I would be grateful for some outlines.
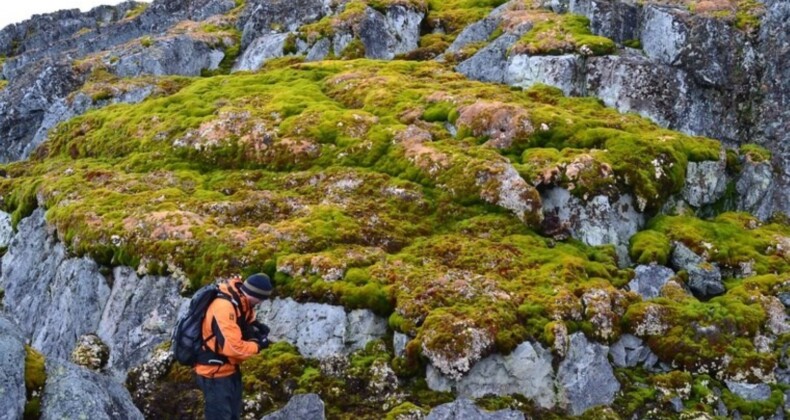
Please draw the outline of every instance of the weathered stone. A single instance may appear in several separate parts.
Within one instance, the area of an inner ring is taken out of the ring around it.
[[[398,332],[393,333],[393,345],[394,353],[396,357],[400,357],[404,355],[406,346],[411,339],[406,335]]]
[[[635,278],[628,283],[628,289],[641,295],[645,299],[651,299],[659,296],[662,288],[675,274],[673,270],[663,266],[653,264],[651,265],[640,265],[635,268]]]
[[[113,271],[112,291],[103,312],[97,333],[107,344],[111,350],[108,368],[122,381],[126,371],[142,363],[157,346],[170,339],[170,335],[175,324],[180,311],[188,305],[188,299],[181,297],[179,293],[179,283],[171,277],[146,276],[140,277],[130,267],[116,267]]]
[[[395,5],[387,8],[385,14],[368,7],[365,12],[365,16],[359,24],[358,35],[365,47],[365,57],[375,59],[393,59],[396,55],[405,53],[417,48],[419,42],[420,24],[423,20],[424,14],[413,9],[400,5]]]
[[[504,356],[498,354],[487,357],[479,361],[459,380],[453,380],[445,377],[431,365],[428,366],[426,378],[431,389],[442,391],[454,390],[460,396],[471,398],[479,398],[489,394],[504,396],[512,394],[520,394],[532,400],[542,408],[552,408],[556,403],[556,396],[554,390],[554,372],[552,366],[552,357],[550,352],[537,343],[523,342],[511,354]]]
[[[128,391],[120,384],[107,377],[71,363],[48,359],[46,369],[47,379],[42,400],[42,420],[50,420],[87,418],[112,420],[121,419],[143,419],[144,417],[133,403]]]
[[[455,420],[459,419],[480,420],[523,420],[525,416],[521,413],[513,410],[501,410],[493,412],[489,412],[481,409],[470,400],[462,398],[450,403],[445,404],[435,407],[428,415],[425,420]]]
[[[106,365],[110,355],[110,351],[106,344],[95,334],[88,334],[80,337],[71,355],[71,361],[76,364],[95,371],[101,371]]]
[[[507,62],[504,79],[504,83],[524,88],[528,88],[536,84],[544,84],[556,87],[562,90],[565,95],[572,96],[582,96],[584,91],[584,71],[579,57],[575,55],[551,56],[531,56],[524,54],[510,56]]]
[[[111,71],[121,77],[138,77],[142,75],[172,75],[199,76],[203,70],[214,70],[218,68],[225,54],[221,49],[215,47],[204,41],[194,39],[188,36],[176,36],[178,37],[155,39],[152,46],[136,45],[130,50],[117,53],[120,57],[119,61],[110,64]]]
[[[686,173],[686,178],[684,188],[682,192],[684,197],[692,206],[697,207],[716,202],[725,192],[727,182],[726,175],[726,160],[723,150],[718,161],[689,162]]]
[[[263,35],[255,39],[244,52],[237,62],[233,69],[235,71],[254,71],[259,69],[270,59],[281,57],[284,55],[284,50],[285,42],[289,35],[285,33],[271,34]]]
[[[275,32],[282,33],[296,31],[300,26],[317,21],[331,12],[330,7],[331,2],[327,0],[250,0],[245,3],[245,7],[238,21],[238,27],[242,32],[242,47],[245,51],[257,38]]]
[[[151,418],[156,416],[152,413],[152,395],[159,390],[157,386],[162,378],[168,374],[175,360],[173,353],[169,350],[157,348],[145,362],[129,370],[126,381],[126,385],[129,390],[136,405],[143,413],[146,418]]]
[[[771,389],[769,385],[762,383],[758,384],[754,384],[725,380],[725,383],[728,389],[739,397],[749,401],[764,401],[770,398],[771,394]]]
[[[594,0],[553,0],[548,3],[557,13],[568,11],[577,14],[584,15],[590,19],[590,30],[596,34],[602,34],[621,44],[626,41],[639,39],[639,26],[641,14],[641,9],[638,5],[627,2],[621,2]]]
[[[306,57],[306,61],[317,61],[322,60],[328,56],[332,47],[332,44],[330,40],[326,38],[322,38],[313,45],[309,50]]]
[[[722,282],[721,273],[717,266],[708,262],[681,243],[677,242],[674,246],[671,258],[671,263],[674,269],[679,270],[686,270],[688,274],[688,286],[695,295],[701,298],[707,298],[722,294],[726,291]]]
[[[736,190],[738,193],[738,210],[749,212],[761,220],[765,221],[773,214],[773,201],[775,186],[773,168],[770,162],[753,162],[748,159],[744,159],[742,163],[742,168],[736,184]]]
[[[347,315],[343,307],[313,303],[300,304],[290,298],[265,301],[258,309],[258,319],[265,323],[271,328],[270,337],[272,341],[287,341],[296,346],[302,355],[315,358],[324,358],[340,353],[346,354],[364,347],[369,340],[383,336],[386,331],[386,320],[378,318],[369,310],[359,310]]]
[[[455,39],[452,44],[448,47],[447,52],[452,53],[458,52],[464,47],[472,43],[486,41],[495,31],[501,22],[501,18],[489,16],[466,27]]]
[[[573,333],[570,338],[570,345],[567,356],[561,363],[557,373],[557,378],[559,385],[559,399],[562,406],[567,408],[572,415],[579,415],[589,408],[599,405],[610,405],[614,400],[614,396],[620,390],[620,385],[613,373],[612,368],[608,361],[607,355],[609,350],[607,346],[589,342],[583,333]]]
[[[505,73],[508,51],[518,40],[519,35],[507,33],[502,35],[468,59],[456,66],[456,71],[471,79],[488,82],[503,83],[505,79]]]
[[[0,406],[2,410],[0,414],[0,420],[21,420],[23,416],[26,399],[25,376],[25,361],[26,353],[23,336],[14,323],[4,317],[0,316]]]
[[[320,397],[316,394],[305,394],[293,396],[286,406],[275,412],[265,416],[260,420],[289,420],[293,419],[316,420],[321,420],[325,419],[325,409],[324,404]]]
[[[11,216],[7,213],[0,211],[0,248],[4,248],[9,245],[14,235],[13,228],[11,224]]]
[[[20,320],[23,332],[32,339],[32,345],[48,357],[67,358],[80,335],[96,332],[104,305],[110,293],[110,289],[105,278],[100,274],[98,265],[88,258],[68,259],[65,248],[47,230],[43,209],[38,209],[29,217],[20,222],[18,232],[13,239],[3,260],[0,284],[5,290],[5,307],[14,318]]]
[[[641,365],[650,371],[661,370],[661,366],[658,366],[658,358],[643,341],[643,340],[630,334],[623,334],[619,340],[610,347],[609,353],[615,366],[620,367],[635,367]]]
[[[615,203],[605,196],[596,196],[585,202],[571,195],[568,190],[560,188],[551,188],[542,193],[544,219],[543,224],[544,231],[554,233],[566,233],[590,245],[600,245],[611,244],[615,245],[621,265],[627,265],[629,261],[628,254],[628,246],[630,238],[644,225],[644,215],[637,210],[630,195],[622,195]]]

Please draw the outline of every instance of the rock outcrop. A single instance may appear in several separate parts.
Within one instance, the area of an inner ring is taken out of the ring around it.
[[[0,391],[0,407],[3,407],[0,419],[5,420],[19,420],[23,418],[26,399],[25,376],[25,360],[26,354],[24,337],[15,324],[5,317],[0,316]]]
[[[659,296],[662,288],[667,282],[675,276],[674,271],[667,267],[653,264],[651,265],[640,265],[635,268],[635,278],[628,283],[629,290],[637,293],[645,299],[651,299]]]
[[[525,418],[523,414],[517,411],[506,409],[492,412],[480,409],[470,400],[462,398],[450,403],[441,405],[433,409],[426,418],[426,420],[446,420],[465,419],[488,420],[522,420]]]
[[[107,377],[71,363],[53,360],[47,360],[47,380],[42,401],[42,419],[53,420],[67,418],[73,419],[82,418],[102,419],[113,420],[118,419],[141,420],[145,418],[133,403],[128,391],[120,384]]]
[[[338,354],[346,354],[364,347],[367,342],[385,335],[387,327],[386,320],[375,316],[371,311],[365,310],[352,311],[347,314],[344,307],[313,303],[300,304],[292,299],[277,299],[263,302],[257,310],[257,319],[271,327],[270,337],[272,341],[286,341],[296,346],[302,355],[313,358],[324,358]]]
[[[559,396],[562,406],[566,407],[571,414],[579,415],[589,408],[599,405],[610,405],[614,400],[615,394],[619,391],[620,385],[613,373],[608,357],[609,348],[603,345],[589,342],[582,332],[570,335],[570,344],[566,358],[561,362],[557,374],[557,378],[559,385]]]
[[[325,419],[325,409],[324,404],[320,397],[316,394],[305,394],[292,397],[286,406],[275,412],[265,416],[260,420],[288,420],[293,419],[316,420],[321,420]]]
[[[623,265],[627,265],[629,261],[628,254],[628,244],[630,239],[644,224],[644,217],[636,208],[632,198],[628,195],[624,195],[615,201],[606,196],[596,196],[585,202],[571,195],[570,191],[560,188],[552,188],[542,193],[544,219],[543,224],[544,231],[550,234],[568,234],[590,245],[599,245],[612,244],[616,247],[619,261]]]
[[[552,367],[552,357],[550,352],[537,343],[523,342],[513,352],[505,356],[499,355],[492,355],[477,362],[472,369],[459,380],[453,380],[444,376],[430,364],[426,373],[428,385],[431,389],[442,391],[454,391],[460,396],[471,398],[480,398],[488,394],[503,396],[514,394],[520,394],[534,401],[539,406],[545,408],[553,408],[556,402],[556,397],[554,389],[554,371]]]
[[[722,294],[725,290],[720,270],[716,265],[708,262],[681,243],[675,243],[671,258],[671,263],[676,270],[686,270],[688,274],[688,286],[695,295],[702,298],[707,298]]]
[[[11,216],[7,213],[0,211],[0,248],[6,248],[10,243],[14,235],[13,228],[11,224]]]

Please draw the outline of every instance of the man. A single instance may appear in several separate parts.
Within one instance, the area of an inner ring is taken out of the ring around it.
[[[195,366],[198,386],[203,390],[205,405],[205,419],[210,420],[240,419],[242,400],[242,385],[239,363],[255,355],[268,346],[268,328],[255,321],[254,307],[271,295],[273,288],[270,278],[264,274],[254,274],[242,282],[240,277],[234,277],[219,286],[220,293],[208,307],[202,326],[202,334],[205,345]]]

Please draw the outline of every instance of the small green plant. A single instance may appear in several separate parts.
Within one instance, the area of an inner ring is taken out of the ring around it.
[[[26,345],[25,372],[25,385],[27,397],[24,412],[24,419],[36,419],[40,418],[41,408],[41,400],[46,379],[45,360],[43,355],[31,347]]]
[[[152,46],[154,42],[153,38],[149,36],[147,36],[140,39],[140,43],[144,48],[148,48]]]
[[[151,4],[146,2],[142,2],[137,4],[134,8],[128,10],[124,16],[124,19],[133,19],[141,15]]]

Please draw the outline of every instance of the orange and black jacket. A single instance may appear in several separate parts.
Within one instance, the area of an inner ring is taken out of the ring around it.
[[[195,368],[196,373],[201,376],[211,378],[219,378],[232,375],[237,369],[241,362],[257,354],[259,349],[258,343],[244,340],[241,325],[250,325],[255,319],[255,314],[248,300],[239,289],[242,283],[241,279],[236,277],[219,286],[221,293],[225,296],[216,298],[208,307],[202,326],[202,333],[206,351],[199,358]]]

